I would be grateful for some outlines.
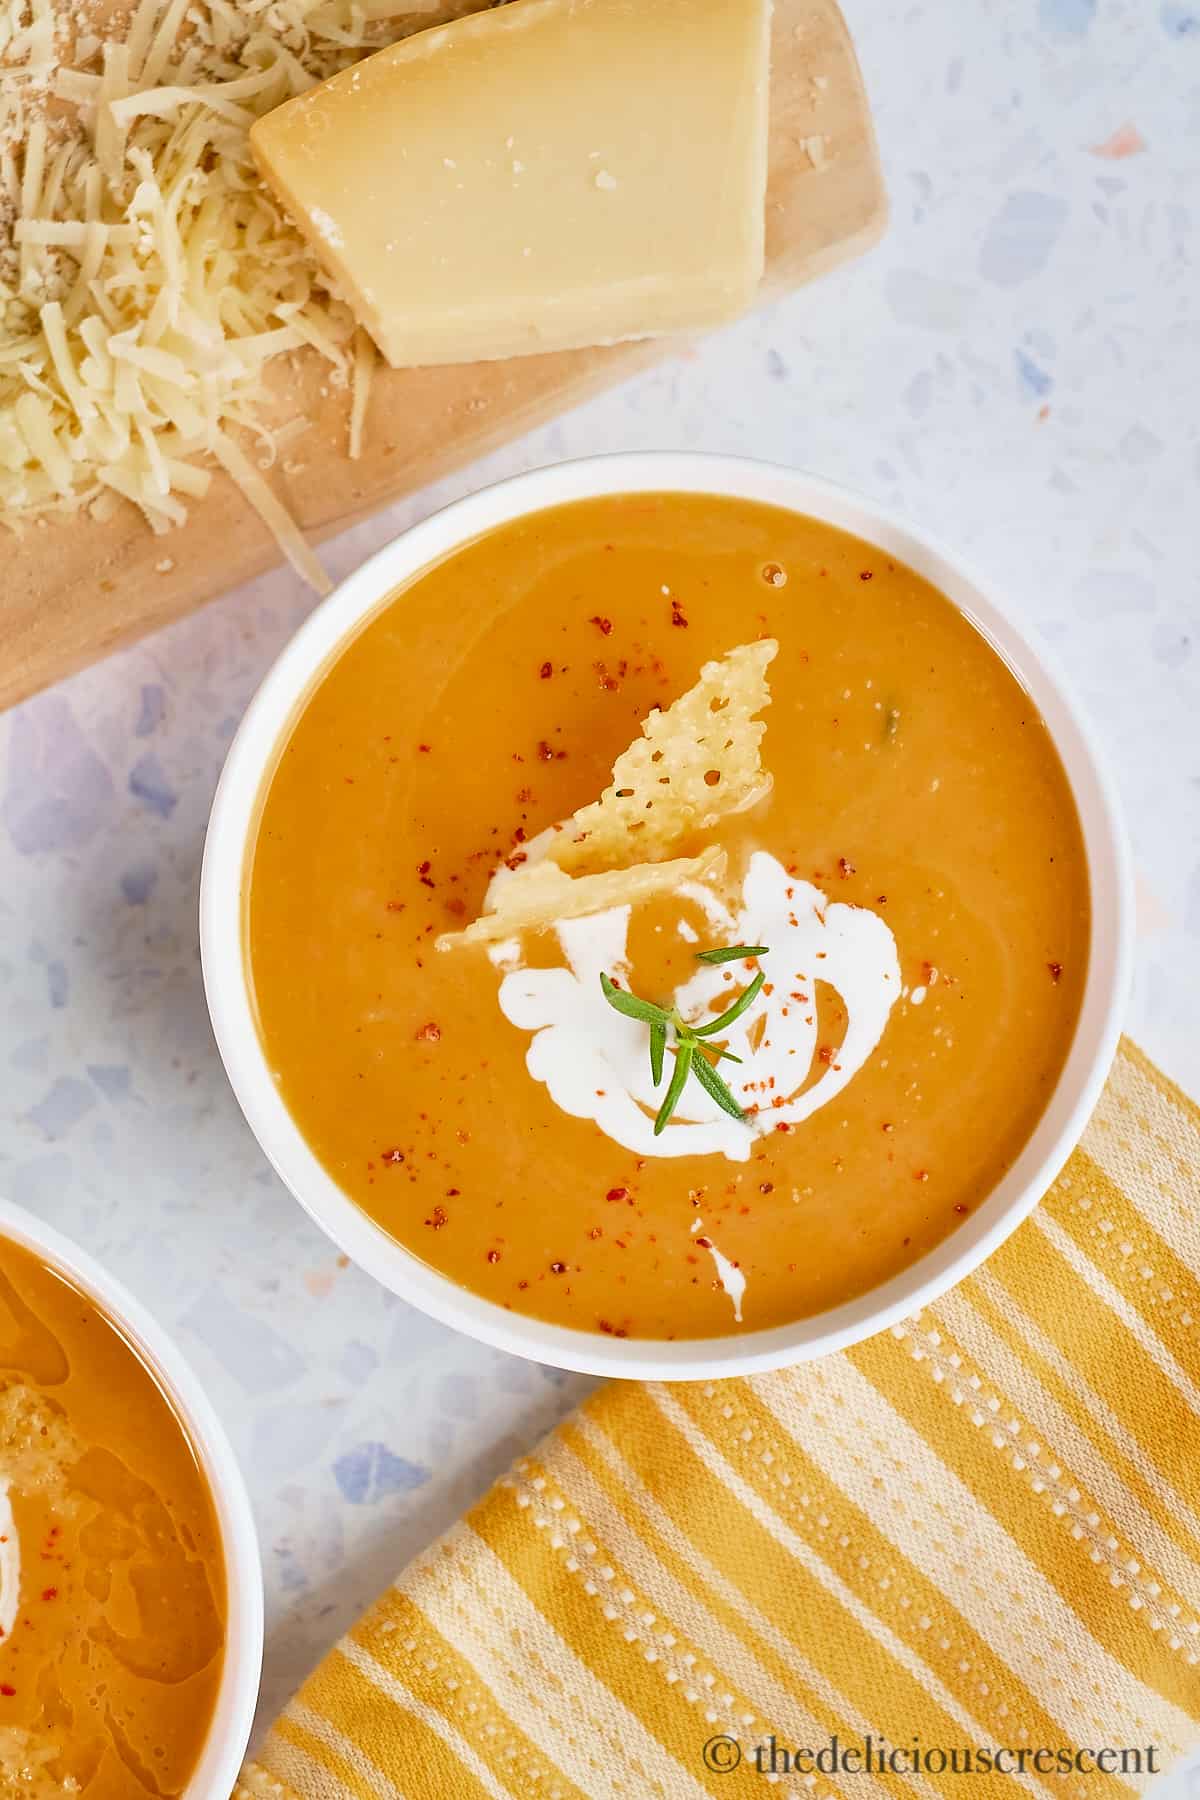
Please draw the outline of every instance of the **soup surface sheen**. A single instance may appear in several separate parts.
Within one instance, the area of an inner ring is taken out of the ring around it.
[[[212,1718],[223,1660],[226,1597],[223,1563],[214,1508],[190,1441],[155,1379],[125,1340],[78,1290],[24,1249],[0,1238],[0,1699],[0,1795],[30,1800],[75,1793],[93,1800],[131,1800],[180,1794],[197,1763]]]
[[[325,671],[300,713],[269,778],[247,880],[247,935],[260,1035],[286,1104],[328,1172],[382,1227],[447,1276],[509,1308],[580,1328],[648,1338],[708,1336],[775,1325],[821,1311],[877,1285],[938,1243],[989,1192],[1030,1136],[1069,1050],[1086,972],[1090,912],[1083,844],[1069,784],[1037,709],[997,654],[944,597],[907,567],[825,523],[742,500],[667,494],[596,499],[528,516],[461,549],[396,593]],[[765,635],[778,639],[762,760],[775,779],[770,797],[711,834],[729,852],[724,921],[684,894],[526,938],[519,951],[435,950],[434,939],[476,917],[495,867],[598,793],[647,712],[689,689],[706,660]],[[762,963],[769,1032],[790,1018],[813,1069],[794,1104],[763,1094],[754,1132],[720,1115],[652,1137],[620,1127],[607,1086],[582,1087],[570,1051],[598,991],[598,969],[623,951],[633,991],[660,1002],[697,976],[697,946],[743,942],[742,924],[775,918]],[[838,924],[842,973],[825,979],[818,947]]]

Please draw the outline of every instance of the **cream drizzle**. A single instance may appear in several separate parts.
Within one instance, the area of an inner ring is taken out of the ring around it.
[[[7,1481],[0,1477],[0,1655],[11,1634],[19,1607],[21,1562],[19,1537],[12,1512]]]
[[[706,1249],[711,1256],[716,1267],[719,1284],[732,1302],[735,1321],[739,1323],[743,1322],[742,1303],[747,1287],[747,1279],[743,1271],[720,1251],[710,1237],[704,1236],[699,1246]],[[693,1236],[703,1230],[701,1219],[695,1219],[691,1228]]]
[[[664,1090],[652,1087],[645,1026],[614,1011],[601,994],[599,974],[628,975],[629,907],[562,922],[555,929],[566,963],[549,969],[523,966],[516,943],[496,944],[488,954],[502,974],[498,1004],[511,1023],[531,1033],[526,1066],[566,1114],[592,1119],[610,1139],[642,1157],[721,1155],[737,1163],[749,1159],[756,1138],[782,1125],[796,1126],[843,1091],[877,1047],[902,985],[895,941],[883,919],[866,909],[831,901],[820,889],[789,874],[774,856],[759,850],[748,861],[739,906],[731,907],[706,884],[691,884],[682,892],[706,914],[713,942],[766,944],[767,993],[727,1033],[727,1046],[744,1064],[723,1063],[721,1070],[742,1107],[758,1109],[743,1124],[723,1113],[695,1081],[688,1084],[674,1118],[657,1138],[652,1125]],[[672,997],[682,1017],[698,1021],[711,1015],[711,1005],[738,990],[727,966],[701,965]],[[824,1073],[808,1084],[818,1045],[816,981],[826,982],[839,993],[848,1016],[844,1039]]]

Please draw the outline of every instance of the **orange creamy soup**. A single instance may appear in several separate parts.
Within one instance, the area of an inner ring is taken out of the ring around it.
[[[93,1800],[126,1800],[180,1795],[197,1763],[215,1708],[225,1637],[224,1570],[213,1504],[190,1441],[155,1379],[119,1333],[77,1289],[22,1248],[0,1239],[0,1760],[0,1795],[32,1800],[70,1794]]]
[[[827,524],[741,500],[659,494],[596,499],[526,517],[459,550],[393,595],[324,672],[291,729],[267,784],[248,873],[246,923],[254,999],[264,1048],[290,1111],[333,1179],[398,1240],[448,1277],[508,1308],[583,1329],[650,1338],[704,1336],[777,1325],[828,1308],[880,1283],[936,1245],[990,1192],[1026,1142],[1061,1071],[1077,1020],[1089,948],[1089,898],[1081,831],[1066,776],[1035,706],[1001,659],[943,595],[905,566]],[[723,850],[723,870],[641,903],[489,945],[434,946],[478,916],[495,870],[542,856],[540,834],[600,795],[647,714],[691,689],[705,661],[766,637],[777,640],[761,754],[771,793],[668,854]],[[730,1118],[691,1080],[661,1136],[652,1132],[665,1081],[651,1088],[649,1028],[605,1003],[599,976],[693,1020],[712,1019],[762,972],[752,1005],[717,1043],[742,1058],[716,1063],[743,1115]],[[763,954],[703,964],[702,949],[743,946]]]

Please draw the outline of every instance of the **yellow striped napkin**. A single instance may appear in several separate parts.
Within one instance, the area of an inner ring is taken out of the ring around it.
[[[712,1384],[609,1386],[594,1397],[402,1576],[301,1689],[242,1778],[237,1800],[467,1800],[519,1796],[550,1800],[737,1800],[979,1791],[1088,1795],[1101,1789],[1137,1791],[1200,1735],[1200,1111],[1126,1042],[1082,1145],[1037,1212],[981,1270],[912,1321],[844,1353],[779,1374]]]

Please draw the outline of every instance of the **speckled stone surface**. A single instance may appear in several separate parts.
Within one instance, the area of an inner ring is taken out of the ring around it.
[[[877,113],[894,212],[886,243],[869,257],[337,541],[327,562],[340,575],[411,520],[494,477],[567,456],[621,448],[684,447],[749,453],[811,468],[885,498],[971,553],[1073,681],[1107,746],[1129,815],[1141,885],[1141,924],[1130,1030],[1173,1077],[1200,1093],[1200,211],[1200,0],[846,0]],[[340,1261],[270,1174],[231,1098],[208,1031],[195,938],[197,883],[206,814],[227,743],[257,682],[311,604],[294,577],[281,571],[44,695],[0,722],[0,1188],[104,1257],[173,1330],[209,1387],[246,1466],[262,1533],[270,1622],[263,1707],[272,1709],[380,1584],[578,1395],[583,1383],[484,1351],[417,1314]]]

